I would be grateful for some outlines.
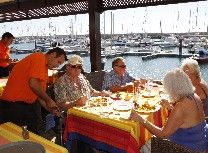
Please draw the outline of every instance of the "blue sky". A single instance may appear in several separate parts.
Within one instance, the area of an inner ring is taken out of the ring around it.
[[[163,33],[167,33],[168,32],[172,33],[187,32],[207,31],[208,22],[207,18],[208,14],[208,1],[202,1],[200,2],[196,2],[176,4],[155,6],[146,7],[130,9],[126,9],[110,11],[105,11],[105,33],[109,34],[111,30],[111,11],[114,15],[114,33],[141,33],[145,32],[150,33],[161,33],[160,20]],[[0,23],[0,35],[6,31],[12,32],[15,36],[26,36],[31,35],[36,36],[54,34],[60,35],[63,34],[88,34],[89,30],[88,26],[89,24],[88,20],[89,18],[88,14],[81,14],[83,15],[69,16],[65,16],[53,18],[38,19],[23,21],[3,23]],[[104,32],[104,23],[103,21],[104,17],[104,13],[102,13],[100,17],[101,17],[101,21],[100,25],[102,35]],[[51,28],[48,27],[50,22]],[[69,27],[73,27],[73,29]]]

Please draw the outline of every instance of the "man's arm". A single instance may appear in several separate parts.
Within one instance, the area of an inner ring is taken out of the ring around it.
[[[40,98],[38,98],[38,101],[41,105],[43,107],[48,111],[49,111],[46,105],[45,101]]]
[[[35,78],[30,78],[29,81],[29,85],[31,89],[38,97],[39,98],[43,100],[46,104],[47,108],[54,113],[59,110],[58,107],[54,101],[50,98],[42,88],[41,85],[40,80]]]
[[[115,92],[122,91],[126,91],[127,90],[127,86],[111,86],[110,89],[110,91],[114,93]]]

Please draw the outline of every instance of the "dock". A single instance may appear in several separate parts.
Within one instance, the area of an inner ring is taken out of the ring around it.
[[[195,55],[193,54],[186,54],[188,53],[180,55],[178,54],[180,53],[161,53],[145,52],[123,52],[125,53],[108,54],[101,54],[101,57],[104,58],[113,58],[123,56],[141,56],[142,58],[142,60],[148,60],[164,57],[182,58],[187,58]],[[66,53],[68,54],[67,55],[74,54],[81,55],[79,56],[85,57],[90,55],[90,53],[86,51],[71,51]],[[33,50],[26,49],[23,49],[19,50],[15,50],[17,51],[12,53],[21,54],[27,54],[32,53],[35,51]]]
[[[142,56],[142,60],[149,60],[157,58],[166,57],[181,58],[188,58],[193,56],[195,54],[184,54],[180,55],[176,53],[155,53],[153,54]]]
[[[144,52],[124,52],[126,53],[122,53],[110,55],[111,54],[105,55],[101,55],[102,58],[112,58],[122,56],[141,56],[142,58],[142,60],[148,60],[164,57],[180,58],[188,58],[193,56],[193,54],[184,54],[180,55],[177,53],[160,53]]]

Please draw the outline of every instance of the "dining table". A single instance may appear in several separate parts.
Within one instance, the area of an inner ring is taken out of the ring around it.
[[[88,102],[86,106],[82,107],[74,107],[68,110],[67,115],[65,126],[64,135],[64,141],[65,139],[67,149],[71,150],[73,146],[73,141],[78,140],[83,142],[99,150],[105,151],[111,153],[138,153],[140,149],[147,141],[151,139],[152,135],[143,125],[138,122],[135,122],[129,119],[130,114],[131,110],[134,106],[135,102],[135,93],[119,93],[114,97],[108,98],[99,97],[91,98]],[[143,106],[149,101],[153,101],[157,106],[156,108],[154,105],[153,110],[147,111],[149,110],[143,111],[139,110],[138,112],[145,118],[152,123],[160,127],[162,127],[166,121],[168,115],[168,111],[164,108],[160,107],[159,103],[160,99],[159,92],[160,88],[156,87],[150,89],[156,93],[146,95],[146,90],[144,90],[138,94],[136,96],[137,103],[143,101]],[[107,103],[108,104],[100,104],[100,99],[104,99],[105,102],[107,98]]]
[[[24,141],[30,141],[35,142],[40,144],[45,148],[46,152],[47,153],[68,153],[68,151],[67,149],[52,142],[42,137],[31,132],[29,132],[29,139],[24,139],[22,135],[22,129],[21,127],[14,124],[10,122],[5,123],[1,124],[0,125],[0,146],[8,144],[15,142]]]

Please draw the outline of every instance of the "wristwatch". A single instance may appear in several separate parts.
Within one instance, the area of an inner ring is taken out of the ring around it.
[[[143,124],[146,124],[148,120],[146,119],[144,119]]]

